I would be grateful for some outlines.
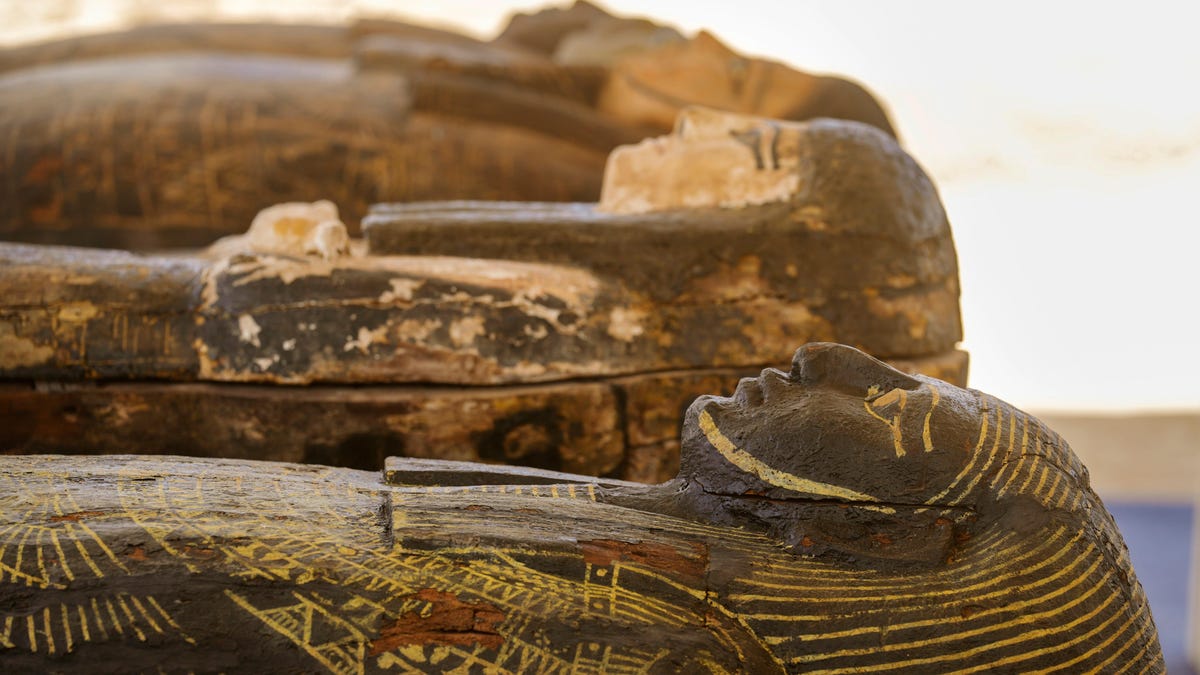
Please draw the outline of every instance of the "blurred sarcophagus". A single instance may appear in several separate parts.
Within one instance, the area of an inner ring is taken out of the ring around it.
[[[365,240],[347,242],[336,220],[308,231],[294,214],[256,222],[248,235],[223,240],[203,254],[152,257],[123,252],[9,244],[0,246],[0,412],[0,448],[7,452],[138,452],[301,461],[377,469],[386,455],[511,462],[587,474],[656,482],[675,474],[680,414],[698,393],[731,390],[739,377],[786,361],[795,344],[822,339],[854,345],[904,368],[963,383],[967,356],[955,347],[961,336],[956,261],[948,223],[931,181],[891,137],[863,124],[833,121],[787,123],[693,109],[682,115],[674,134],[614,152],[600,203],[444,202],[376,206],[364,224]],[[300,231],[324,238],[313,249]]]

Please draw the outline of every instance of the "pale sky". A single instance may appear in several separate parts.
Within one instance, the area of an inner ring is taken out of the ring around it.
[[[1194,354],[1200,329],[1194,294],[1200,287],[1194,261],[1200,248],[1195,196],[1200,192],[1200,41],[1194,37],[1200,11],[1189,3],[1154,0],[1131,3],[1012,0],[1001,4],[927,0],[899,3],[882,0],[796,1],[611,0],[601,3],[614,13],[647,16],[690,33],[706,28],[739,51],[783,61],[804,70],[842,74],[864,83],[885,101],[907,148],[938,182],[958,245],[966,341],[972,356],[971,384],[1025,408],[1136,410],[1153,408],[1200,409],[1200,362]],[[124,17],[157,19],[289,17],[337,23],[361,14],[405,16],[489,37],[501,28],[509,11],[542,7],[546,2],[482,2],[478,0],[311,0],[291,4],[278,0],[63,0],[40,3],[0,0],[0,42],[24,41],[57,32],[112,28]]]

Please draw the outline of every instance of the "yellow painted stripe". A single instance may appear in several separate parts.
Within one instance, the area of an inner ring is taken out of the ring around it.
[[[946,623],[951,621],[942,616],[937,618],[899,623],[888,622],[887,626],[870,626],[838,631],[823,631],[815,635],[805,636],[805,640],[821,640],[846,637],[877,632],[893,632],[902,630]],[[1086,577],[1095,571],[1102,559],[1097,557],[1090,568],[1072,582],[1052,592],[1031,599],[981,611],[971,617],[970,621],[995,614],[1009,613],[1041,605],[1062,595],[1078,586],[1082,577]],[[1077,565],[1073,564],[1062,568],[1052,575],[1033,583],[1014,586],[1007,585],[993,592],[984,594],[973,594],[969,596],[972,602],[979,602],[1040,588],[1074,572]],[[907,643],[896,643],[884,650],[913,646]],[[955,604],[962,601],[962,595],[942,605]],[[932,606],[926,603],[919,608],[929,611]],[[879,611],[889,612],[894,610],[890,608],[884,608]],[[1083,556],[1076,556],[1075,561],[1080,561]],[[983,630],[995,628],[995,624]],[[1088,550],[1094,554],[1094,549]]]
[[[708,440],[719,453],[732,464],[771,485],[802,493],[851,501],[882,501],[878,498],[842,487],[810,480],[770,467],[748,453],[736,447],[717,427],[708,411],[704,410],[699,415],[699,425]]]
[[[958,484],[975,470],[975,466],[979,458],[979,454],[986,440],[989,427],[989,417],[992,407],[987,405],[987,400],[984,398],[985,408],[978,439],[972,453],[971,461],[959,473],[946,489],[929,499],[926,503],[933,504],[941,502]],[[999,420],[1000,410],[996,406],[996,412]]]
[[[1109,570],[1101,579],[1091,585],[1090,592],[1050,611],[1021,616],[1011,621],[974,630],[913,642],[892,644],[866,649],[849,649],[827,654],[804,655],[791,660],[792,663],[815,661],[846,656],[860,656],[940,644],[1027,624],[1037,625],[1044,622],[1039,620],[1062,614],[1096,594],[1111,578],[1112,574]],[[964,660],[1001,647],[1030,641],[1068,631],[1090,619],[1113,603],[1118,594],[1111,594],[1104,602],[1088,613],[1070,622],[1047,629],[1036,629],[1003,640],[993,641],[970,650],[948,649],[933,656],[870,666],[869,671],[883,671],[951,660]],[[1035,656],[1060,649],[1065,645],[1055,645],[1035,652],[1022,651],[1018,656],[998,661],[990,661],[985,665],[962,671],[963,673],[994,669],[998,665]],[[810,675],[830,675],[843,672],[864,672],[869,669],[840,668],[840,669],[810,671]]]
[[[963,674],[994,670],[998,667],[1027,660],[1062,650],[1089,640],[1097,633],[1103,630],[1118,617],[1121,613],[1113,613],[1104,621],[1087,632],[1064,643],[1053,645],[1030,651],[1024,651],[987,664],[961,671]],[[1035,632],[1036,637],[1065,632],[1092,618],[1109,605],[1117,598],[1117,594],[1112,594],[1103,604],[1087,614],[1068,623],[1051,629]]]
[[[998,451],[1001,441],[1004,435],[1004,428],[1002,410],[998,409],[998,415],[994,441],[988,456],[987,461],[981,469],[976,470],[974,475],[964,488],[958,489],[958,494],[951,500],[951,504],[961,499],[977,486],[1000,455]],[[1016,415],[1010,411],[1009,421],[1008,446],[1004,456],[1010,456],[1015,438],[1015,429]]]
[[[1126,619],[1121,626],[1111,632],[1108,638],[1099,644],[1092,646],[1085,652],[1066,662],[1055,664],[1053,668],[1064,670],[1085,660],[1098,656],[1130,627],[1137,614],[1130,612],[1126,612]],[[1106,661],[1089,670],[1089,672],[1104,672],[1103,668],[1123,649],[1110,655]],[[1142,627],[1143,631],[1149,622],[1143,622]]]
[[[1024,559],[1031,557],[1037,552],[1053,544],[1064,534],[1066,528],[1059,528],[1052,536],[1034,548],[1018,557],[1010,556],[1007,552],[1016,550],[1020,547],[1011,547],[996,555],[997,559],[1005,560],[1007,564],[987,567],[962,580],[985,577],[987,581],[966,586],[957,585],[947,589],[934,591],[926,588],[911,593],[890,595],[874,595],[854,597],[848,596],[837,596],[838,602],[854,602],[909,599],[915,599],[923,603],[932,597],[957,595],[966,593],[974,597],[976,591],[990,586],[1007,585],[1007,581],[1035,572],[1045,566],[1052,564],[1069,551],[1073,545],[1081,539],[1082,535],[1078,534],[1065,544],[1058,548],[1055,553],[1032,567],[1023,567]],[[773,601],[795,603],[795,598],[782,598],[777,594],[770,595],[734,594],[731,598],[738,600]],[[874,586],[837,588],[837,590],[879,590]],[[796,587],[796,590],[828,590],[828,586]],[[1018,571],[1002,575],[996,573],[1000,570],[1016,567]],[[831,598],[824,596],[813,601],[826,602]],[[907,588],[912,588],[911,582],[907,582],[902,585]]]
[[[70,626],[70,617],[66,605],[60,603],[60,607],[62,623],[64,629],[66,644],[65,651],[68,653],[72,652],[74,644],[73,632]]]

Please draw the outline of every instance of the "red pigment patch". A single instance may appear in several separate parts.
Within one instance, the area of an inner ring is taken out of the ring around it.
[[[673,576],[697,580],[703,577],[707,564],[708,551],[706,546],[699,543],[693,544],[695,551],[695,557],[685,556],[669,545],[644,542],[633,543],[611,540],[579,541],[582,548],[585,562],[598,566],[607,567],[618,561],[636,563],[657,570],[667,572]]]
[[[50,522],[57,522],[68,521],[77,522],[85,518],[96,516],[104,515],[105,512],[101,511],[80,511],[51,517]]]
[[[425,589],[404,598],[421,600],[430,604],[430,609],[426,617],[420,612],[409,612],[390,622],[385,621],[381,627],[379,637],[371,642],[369,655],[373,656],[392,650],[402,645],[467,645],[478,644],[490,649],[497,649],[504,643],[504,637],[499,634],[497,627],[505,618],[505,614],[493,605],[483,602],[467,603],[460,600],[455,594],[431,589]]]

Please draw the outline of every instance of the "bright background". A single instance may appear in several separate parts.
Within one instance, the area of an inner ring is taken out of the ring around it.
[[[1163,0],[1126,3],[1014,0],[996,5],[945,0],[881,1],[794,1],[608,0],[605,7],[617,14],[644,15],[689,32],[707,28],[740,52],[781,60],[805,70],[843,74],[863,82],[887,104],[906,146],[937,181],[955,232],[961,267],[966,347],[972,354],[971,384],[1027,408],[1100,411],[1200,410],[1200,362],[1194,354],[1200,332],[1195,261],[1200,245],[1196,199],[1200,192],[1200,44],[1194,37],[1200,6]],[[11,43],[154,20],[269,18],[341,23],[360,15],[385,15],[452,27],[484,38],[496,34],[511,11],[537,9],[546,1],[405,0],[174,0],[165,3],[142,0],[0,0],[0,42]]]

